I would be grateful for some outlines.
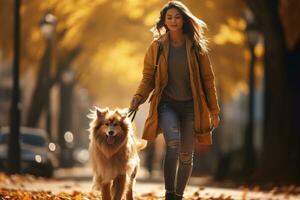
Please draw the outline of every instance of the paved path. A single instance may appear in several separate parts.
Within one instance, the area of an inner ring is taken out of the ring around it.
[[[300,195],[279,194],[275,194],[272,192],[262,192],[257,188],[250,191],[247,189],[240,188],[236,189],[228,189],[217,187],[206,187],[203,183],[203,177],[202,179],[195,179],[191,179],[193,183],[188,186],[186,190],[185,197],[186,200],[203,199],[221,199],[223,200],[229,197],[232,199],[240,199],[271,200],[275,200],[284,199],[293,200],[300,199]],[[4,180],[0,181],[0,188],[20,189],[25,190],[34,191],[38,191],[42,190],[46,191],[50,191],[55,194],[62,192],[73,193],[74,191],[78,191],[87,193],[90,192],[91,186],[91,180],[80,180],[62,179],[62,176],[58,179],[45,179],[39,178],[37,179],[29,176],[25,178],[17,177],[12,179]],[[138,199],[143,199],[142,197],[150,193],[154,196],[153,200],[159,199],[163,199],[164,193],[164,188],[163,183],[158,180],[148,181],[139,177],[139,178],[135,185],[134,190],[134,195]],[[199,184],[197,186],[197,180],[198,180]],[[150,199],[149,197],[144,199]]]

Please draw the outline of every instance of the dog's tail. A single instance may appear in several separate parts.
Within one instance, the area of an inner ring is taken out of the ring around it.
[[[142,140],[137,142],[137,150],[139,151],[145,148],[146,148],[147,144],[147,141],[142,139]]]

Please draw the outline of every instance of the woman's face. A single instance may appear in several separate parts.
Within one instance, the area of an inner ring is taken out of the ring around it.
[[[174,8],[169,8],[171,9],[167,10],[165,18],[165,24],[170,31],[181,31],[183,26],[184,20],[183,22],[183,17],[178,9]]]

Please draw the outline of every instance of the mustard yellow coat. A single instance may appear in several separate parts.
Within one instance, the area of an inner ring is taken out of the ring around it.
[[[213,114],[218,114],[220,110],[217,99],[213,70],[209,58],[207,54],[203,54],[198,52],[201,64],[198,66],[194,48],[191,40],[186,35],[186,44],[187,56],[190,78],[191,89],[194,102],[194,133],[197,137],[199,142],[202,144],[212,144],[211,122],[210,115]],[[142,138],[146,140],[154,140],[159,133],[161,133],[158,122],[158,113],[157,109],[161,96],[163,90],[167,84],[168,78],[167,68],[168,64],[169,45],[170,43],[169,34],[166,34],[159,39],[153,41],[148,49],[144,59],[143,77],[139,85],[135,95],[141,95],[143,104],[146,101],[150,93],[152,93],[149,99],[150,105],[149,112],[145,124]],[[155,74],[155,65],[158,48],[158,41],[163,45],[163,51],[160,56],[157,69]],[[200,78],[203,78],[203,84],[207,96],[208,102],[206,100],[201,83]]]

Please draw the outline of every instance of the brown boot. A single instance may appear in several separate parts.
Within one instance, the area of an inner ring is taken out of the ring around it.
[[[175,196],[174,200],[182,200],[183,198],[183,196],[182,195],[174,194],[174,198]]]
[[[165,195],[165,200],[175,200],[175,193],[173,192],[166,192]]]

